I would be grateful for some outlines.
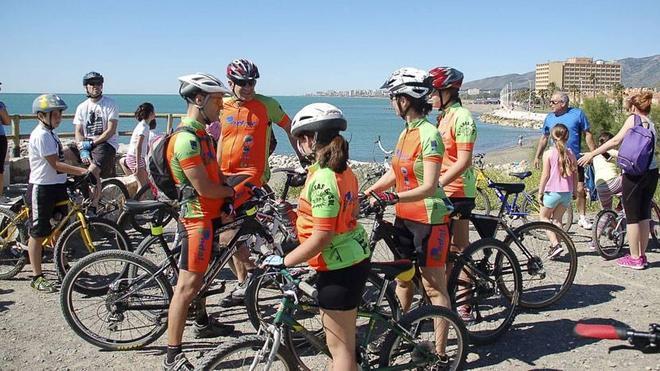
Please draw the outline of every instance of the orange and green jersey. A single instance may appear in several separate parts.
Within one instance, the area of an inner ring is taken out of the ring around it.
[[[275,99],[257,94],[252,100],[243,102],[238,100],[234,97],[224,99],[224,107],[220,116],[221,130],[220,146],[221,154],[220,167],[224,175],[250,174],[251,182],[258,186],[268,181],[270,174],[268,163],[268,159],[271,137],[271,122],[281,127],[285,127],[290,124],[291,120]]]
[[[462,107],[459,103],[455,103],[446,109],[444,115],[440,120],[438,129],[441,134],[445,150],[441,173],[443,174],[457,162],[458,151],[473,151],[475,142],[477,137],[477,129],[471,113],[467,109]],[[476,195],[476,177],[473,167],[469,166],[462,174],[449,184],[444,185],[444,191],[450,197],[463,197],[474,198]]]
[[[438,130],[425,117],[406,124],[406,128],[400,135],[392,160],[392,168],[396,177],[395,187],[397,192],[402,192],[413,189],[423,184],[424,180],[423,162],[430,161],[441,164],[443,160],[444,147]],[[438,185],[435,193],[430,197],[414,202],[400,202],[396,204],[396,217],[427,224],[441,224],[447,222],[448,211],[443,200],[445,196],[442,189]]]
[[[193,128],[198,136],[186,131],[178,131],[170,138],[166,151],[166,158],[169,164],[175,183],[191,185],[183,170],[200,166],[204,167],[210,180],[220,186],[222,185],[220,170],[215,157],[216,152],[212,142],[206,133],[204,124],[187,117],[183,117],[180,126],[187,126]],[[181,203],[181,215],[183,219],[196,218],[211,219],[219,217],[223,199],[212,199],[198,195]]]
[[[359,207],[357,179],[350,168],[342,173],[336,173],[328,168],[320,168],[317,163],[308,168],[308,174],[306,182],[301,192],[298,208],[298,216],[296,225],[300,241],[303,242],[311,236],[314,230],[321,231],[334,231],[335,235],[328,246],[323,249],[319,254],[308,261],[309,265],[318,271],[336,270],[352,266],[369,257],[370,253],[367,234],[361,224],[357,223],[357,215]]]

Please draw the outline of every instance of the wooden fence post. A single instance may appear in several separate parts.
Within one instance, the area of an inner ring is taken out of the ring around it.
[[[168,113],[167,116],[166,133],[167,134],[169,134],[171,132],[173,124],[173,115],[170,113]]]

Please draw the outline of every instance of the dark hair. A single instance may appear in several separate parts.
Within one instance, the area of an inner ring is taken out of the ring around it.
[[[459,89],[457,88],[450,88],[446,89],[450,92],[450,101],[458,102],[462,107],[462,102],[459,95]]]
[[[137,110],[135,112],[135,117],[138,121],[142,121],[147,119],[153,112],[154,114],[154,107],[151,103],[145,102],[138,106]]]
[[[402,94],[410,103],[410,107],[418,113],[425,116],[432,111],[432,104],[428,102],[426,98],[414,98],[406,94]]]
[[[315,152],[316,152],[316,158],[321,168],[329,168],[336,173],[343,173],[348,167],[349,145],[342,135],[337,134],[326,143],[320,142],[317,140]]]
[[[599,145],[601,145],[608,141],[609,139],[613,138],[613,134],[607,131],[602,131],[604,132],[601,132],[598,139],[599,143]]]
[[[153,119],[149,122],[149,129],[152,130],[156,129],[157,125],[157,122],[155,118]]]

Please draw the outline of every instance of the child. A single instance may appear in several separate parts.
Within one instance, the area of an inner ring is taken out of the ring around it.
[[[30,238],[28,244],[28,252],[34,275],[30,286],[39,291],[52,292],[56,291],[53,283],[44,278],[41,269],[42,246],[44,239],[51,234],[51,218],[58,213],[66,215],[66,204],[68,197],[66,186],[67,174],[90,176],[92,183],[96,183],[93,176],[87,169],[70,165],[64,163],[64,154],[62,145],[57,135],[54,131],[62,121],[62,113],[67,107],[66,103],[58,96],[53,94],[45,94],[38,97],[33,101],[32,110],[37,116],[39,122],[30,135],[28,150],[30,169],[28,192],[31,208]]]
[[[135,117],[138,122],[132,134],[126,157],[125,164],[129,171],[129,174],[135,174],[138,181],[138,189],[148,183],[148,176],[146,163],[150,134],[151,123],[155,118],[155,113],[154,106],[150,103],[143,103],[137,109],[135,113]]]
[[[577,178],[575,174],[577,169],[576,158],[572,151],[565,146],[569,135],[567,127],[562,124],[556,124],[550,133],[555,145],[543,154],[543,168],[541,176],[538,197],[543,203],[541,210],[541,220],[554,223],[560,227],[563,214],[570,207],[571,199],[575,197]],[[551,243],[551,247],[547,257],[553,259],[558,257],[563,252],[563,248],[558,242],[556,235],[551,232],[546,232]]]
[[[618,168],[616,162],[616,158],[618,154],[618,150],[612,149],[600,155],[594,156],[592,160],[595,178],[596,189],[603,209],[612,209],[612,200],[614,195],[621,194],[622,190],[622,177],[618,172]],[[613,134],[605,131],[601,133],[598,140],[600,145],[602,145],[613,137]]]

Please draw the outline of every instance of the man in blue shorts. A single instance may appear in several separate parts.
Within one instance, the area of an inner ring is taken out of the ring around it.
[[[567,94],[562,92],[557,92],[552,95],[550,102],[553,111],[546,116],[542,130],[542,134],[538,144],[534,161],[534,168],[539,169],[539,162],[547,145],[550,132],[553,127],[559,123],[564,124],[569,130],[568,146],[577,158],[580,158],[582,136],[584,135],[589,151],[593,151],[596,148],[594,143],[592,134],[589,130],[590,126],[586,116],[581,109],[574,107],[569,107],[569,98]],[[579,216],[578,225],[587,230],[591,229],[592,225],[587,220],[585,215],[586,197],[584,185],[584,168],[578,165],[577,205]]]

